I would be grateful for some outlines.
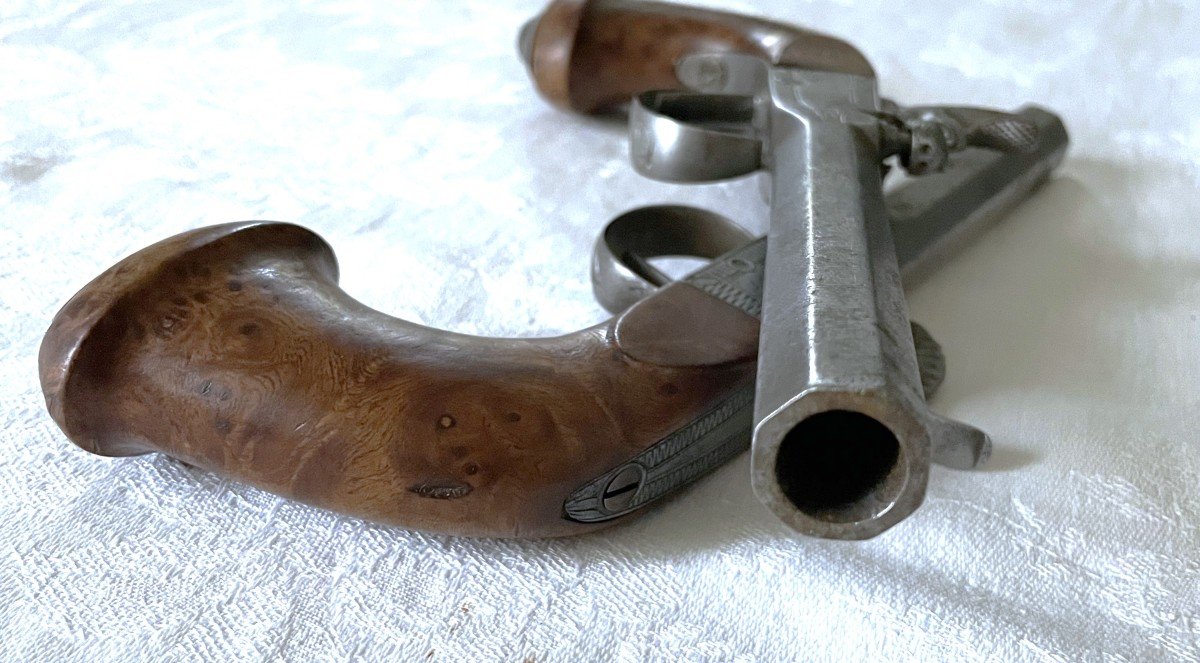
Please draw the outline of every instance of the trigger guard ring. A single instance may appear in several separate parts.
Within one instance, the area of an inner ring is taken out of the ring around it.
[[[755,236],[723,215],[699,208],[680,205],[656,205],[633,209],[618,216],[607,224],[594,245],[591,268],[591,276],[594,295],[600,304],[611,313],[619,313],[673,280],[650,263],[649,258],[674,256],[714,259],[753,241]]]

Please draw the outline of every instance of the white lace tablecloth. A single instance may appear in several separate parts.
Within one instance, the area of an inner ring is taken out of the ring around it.
[[[1075,140],[1061,172],[1037,196],[910,294],[911,311],[945,346],[950,375],[933,406],[991,432],[997,451],[986,472],[933,470],[926,503],[912,518],[877,539],[855,544],[799,538],[777,522],[751,495],[745,456],[640,519],[602,534],[557,541],[466,540],[372,525],[282,500],[155,455],[117,460],[91,456],[67,442],[45,413],[36,375],[37,343],[58,306],[92,277],[132,250],[189,228],[248,217],[296,221],[320,232],[339,252],[345,289],[378,309],[434,326],[482,335],[552,335],[606,318],[591,296],[586,267],[593,237],[611,215],[640,204],[679,202],[711,207],[761,231],[765,213],[754,181],[694,188],[650,183],[629,168],[621,126],[556,113],[534,95],[513,47],[518,26],[540,8],[539,1],[339,1],[7,0],[0,9],[0,569],[0,658],[7,660],[804,661],[1155,661],[1200,659],[1200,20],[1183,2],[729,1],[720,5],[817,27],[857,43],[876,64],[885,93],[903,102],[960,102],[1009,107],[1033,101],[1061,112]]]

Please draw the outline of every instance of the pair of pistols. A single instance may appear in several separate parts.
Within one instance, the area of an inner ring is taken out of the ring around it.
[[[965,107],[902,107],[879,96],[872,66],[844,41],[790,26],[735,14],[630,0],[555,0],[520,32],[520,50],[540,93],[558,107],[586,114],[628,104],[633,165],[642,174],[661,180],[703,183],[766,171],[771,204],[770,233],[758,240],[717,214],[677,205],[636,209],[610,223],[596,244],[592,272],[596,295],[615,318],[569,335],[537,339],[480,338],[428,328],[369,309],[338,288],[335,254],[321,238],[298,225],[254,222],[209,226],[170,238],[131,255],[92,281],[58,312],[43,341],[38,366],[49,412],[69,438],[87,451],[113,456],[159,452],[290,498],[368,519],[415,529],[473,536],[550,537],[591,531],[638,512],[750,447],[754,493],[785,523],[805,535],[845,539],[871,538],[909,516],[923,500],[931,461],[963,470],[985,462],[991,445],[983,431],[933,413],[926,404],[945,374],[940,347],[908,317],[900,278],[926,268],[1026,197],[1062,159],[1068,136],[1056,115],[1031,107],[1012,113]],[[673,282],[648,261],[664,254],[713,258],[705,268]]]

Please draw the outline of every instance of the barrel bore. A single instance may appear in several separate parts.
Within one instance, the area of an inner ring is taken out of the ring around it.
[[[902,470],[900,443],[897,438],[885,425],[865,414],[843,410],[832,410],[815,414],[801,421],[781,441],[775,465],[776,478],[783,493],[798,510],[811,517],[828,522],[843,523],[857,522],[880,516],[893,505],[905,484],[903,478],[895,475]]]

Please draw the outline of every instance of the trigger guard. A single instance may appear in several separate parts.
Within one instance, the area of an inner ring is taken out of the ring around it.
[[[648,262],[651,257],[674,256],[714,259],[754,240],[754,235],[724,216],[704,209],[679,205],[657,205],[633,209],[620,215],[608,223],[594,245],[591,269],[593,292],[599,303],[611,313],[619,313],[673,280]]]

